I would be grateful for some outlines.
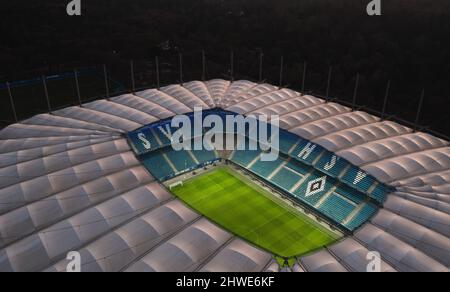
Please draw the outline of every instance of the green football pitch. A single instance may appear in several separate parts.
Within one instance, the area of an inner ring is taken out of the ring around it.
[[[172,189],[174,194],[193,208],[214,222],[238,236],[278,256],[291,257],[304,254],[334,242],[339,236],[274,196],[238,173],[226,167],[221,167],[193,178],[185,182],[183,186],[179,186]]]

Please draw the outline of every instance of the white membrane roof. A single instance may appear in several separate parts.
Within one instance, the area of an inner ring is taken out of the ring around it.
[[[5,128],[0,133],[0,271],[64,271],[67,263],[66,253],[73,250],[81,251],[84,271],[278,271],[277,265],[270,254],[251,245],[210,222],[176,199],[148,173],[135,157],[123,134],[161,119],[193,111],[194,107],[206,109],[218,107],[242,114],[278,114],[283,128],[312,141],[343,157],[383,182],[395,187],[397,191],[389,195],[383,209],[356,233],[331,246],[300,258],[293,271],[366,271],[367,252],[377,250],[381,255],[381,271],[448,271],[450,266],[450,151],[449,142],[363,112],[284,88],[247,81],[210,80],[206,82],[196,81],[114,97],[39,115]]]

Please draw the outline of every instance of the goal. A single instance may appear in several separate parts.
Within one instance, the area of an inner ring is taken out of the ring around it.
[[[171,190],[176,187],[179,186],[183,186],[183,181],[179,181],[174,183],[173,183],[169,185],[169,189]]]

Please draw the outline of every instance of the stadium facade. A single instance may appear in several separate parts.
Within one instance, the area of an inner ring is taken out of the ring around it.
[[[36,116],[3,129],[0,133],[0,271],[66,271],[68,251],[79,251],[82,257],[82,271],[279,271],[279,266],[272,254],[236,236],[215,224],[174,197],[161,182],[185,171],[221,159],[218,153],[188,154],[192,165],[176,165],[178,154],[162,153],[157,149],[143,152],[133,140],[133,134],[147,130],[155,140],[153,145],[165,146],[164,137],[156,133],[152,125],[159,125],[175,115],[191,113],[196,108],[229,112],[245,115],[279,115],[283,134],[286,139],[280,147],[285,156],[267,172],[267,166],[259,167],[254,157],[232,152],[230,160],[283,188],[287,176],[295,172],[287,172],[277,180],[277,174],[307,146],[316,145],[321,148],[316,157],[304,157],[309,177],[327,161],[344,161],[338,172],[325,174],[337,181],[330,189],[345,185],[349,197],[342,201],[331,193],[311,201],[315,196],[297,197],[303,204],[311,206],[343,230],[346,236],[332,245],[298,257],[291,271],[366,271],[370,251],[381,253],[381,271],[448,271],[450,266],[450,153],[449,142],[372,115],[285,88],[245,81],[212,80],[205,82],[197,81],[113,97]],[[304,186],[322,186],[320,174]],[[302,189],[301,183],[286,188],[287,193]],[[365,174],[356,181],[352,175]],[[341,206],[338,213],[332,210],[337,205]],[[160,161],[172,161],[166,166]],[[365,179],[362,186],[355,184]]]

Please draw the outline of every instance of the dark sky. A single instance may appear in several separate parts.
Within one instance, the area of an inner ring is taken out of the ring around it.
[[[369,17],[366,13],[367,0],[110,0],[82,0],[83,17],[68,17],[65,11],[68,0],[47,0],[43,1],[1,1],[0,81],[25,79],[41,74],[67,70],[73,67],[104,64],[120,72],[129,59],[151,59],[160,54],[165,62],[173,66],[177,49],[193,56],[191,68],[198,65],[199,51],[206,49],[209,59],[209,77],[224,77],[230,49],[236,51],[236,72],[243,78],[256,78],[255,52],[263,50],[266,58],[265,77],[271,82],[277,82],[279,58],[283,55],[286,61],[286,82],[296,87],[303,61],[309,61],[311,90],[323,90],[329,65],[334,67],[333,93],[348,100],[351,96],[355,73],[360,72],[362,79],[360,103],[380,109],[387,79],[392,79],[392,99],[389,106],[390,111],[408,120],[414,120],[419,95],[423,86],[428,90],[422,122],[441,132],[450,133],[449,95],[450,89],[450,0],[383,0],[383,17]],[[170,40],[171,50],[162,52],[157,45]]]

